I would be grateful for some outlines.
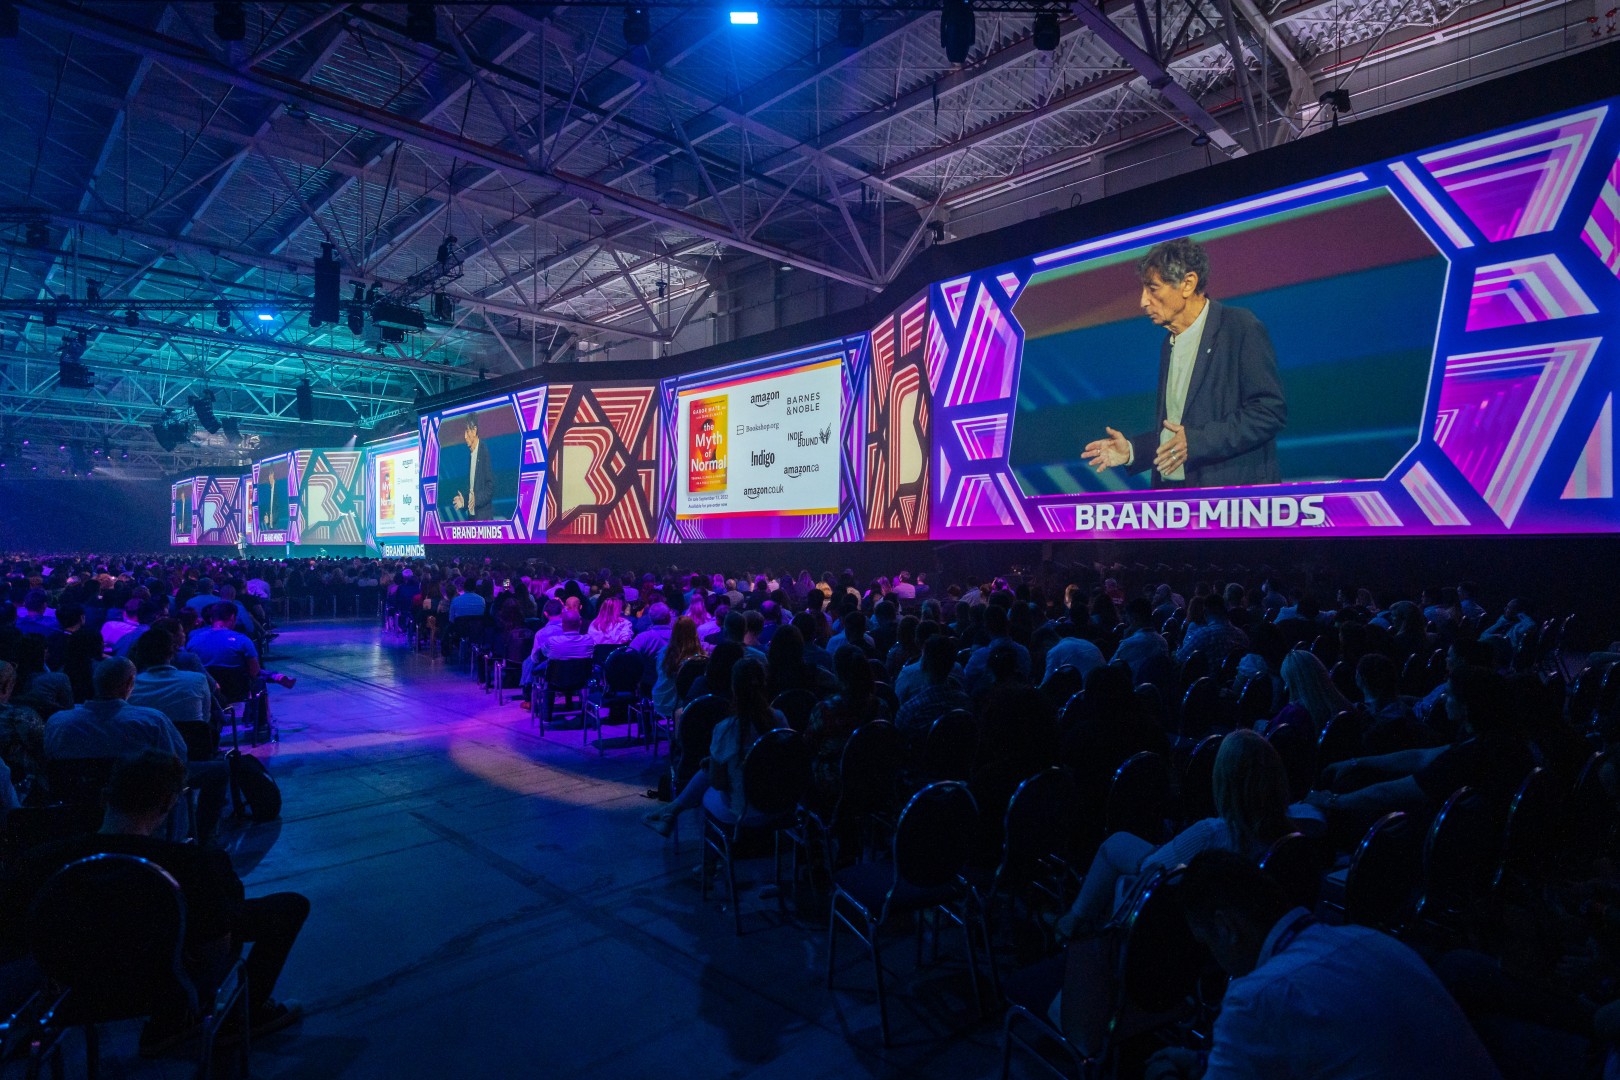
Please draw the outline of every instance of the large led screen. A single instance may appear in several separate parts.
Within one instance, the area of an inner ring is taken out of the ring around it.
[[[249,543],[255,545],[285,544],[292,541],[292,504],[294,489],[291,482],[292,454],[283,454],[253,462],[251,490],[247,505],[247,533]]]
[[[220,476],[198,476],[192,481],[195,528],[195,544],[202,546],[237,546],[243,535],[244,491],[248,485],[238,475]]]
[[[291,543],[309,546],[330,547],[360,546],[363,542],[361,531],[365,500],[364,494],[363,451],[351,449],[297,450],[292,456],[291,486],[298,495],[292,513]]]
[[[171,546],[191,546],[197,543],[194,503],[195,495],[194,481],[190,478],[171,484]]]
[[[420,530],[420,436],[413,434],[366,447],[367,499],[371,539],[383,555],[406,555],[418,553]]]
[[[861,539],[864,526],[859,504],[861,447],[865,437],[855,387],[863,387],[870,358],[868,337],[862,336],[665,381],[660,389],[665,492],[660,519],[659,539],[670,542],[710,539]]]
[[[544,488],[546,465],[545,413],[548,388],[539,386],[425,415],[421,419],[421,537],[425,543],[480,543],[544,540],[546,530]]]
[[[937,351],[929,349],[928,301],[923,294],[878,324],[871,332],[871,361],[866,400],[865,450],[866,538],[887,540],[926,537],[929,531],[928,521],[932,399],[938,377]]]
[[[1612,404],[1620,363],[1607,333],[1619,312],[1620,121],[1612,102],[1063,248],[939,284],[930,289],[926,364],[934,379],[931,535],[940,538],[1259,536],[1331,531],[1341,535],[1598,532],[1620,525],[1613,501]]]
[[[546,437],[549,454],[546,497],[547,542],[646,542],[653,539],[657,494],[657,386],[653,384],[616,384],[552,383],[547,390]]]

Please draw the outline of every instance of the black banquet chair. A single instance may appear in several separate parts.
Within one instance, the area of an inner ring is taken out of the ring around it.
[[[1107,798],[1105,822],[1105,833],[1128,832],[1156,845],[1167,839],[1165,822],[1168,815],[1170,792],[1170,771],[1163,757],[1153,752],[1143,751],[1134,755],[1121,764],[1112,777]]]
[[[543,736],[548,724],[552,722],[557,699],[561,697],[565,711],[572,702],[584,723],[584,694],[593,677],[593,663],[590,658],[550,659],[537,671],[533,691],[535,699],[532,703],[533,714]]]
[[[716,861],[722,864],[725,873],[736,935],[742,935],[742,915],[735,874],[735,849],[743,836],[770,836],[773,842],[773,880],[781,903],[781,837],[795,822],[794,813],[811,785],[811,749],[801,736],[789,728],[779,728],[757,738],[744,757],[742,772],[745,811],[739,818],[717,815],[705,803],[701,881],[702,897],[707,899]]]

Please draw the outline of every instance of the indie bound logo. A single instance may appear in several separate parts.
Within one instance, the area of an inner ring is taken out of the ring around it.
[[[724,491],[727,485],[727,466],[726,427],[728,400],[725,395],[693,399],[689,401],[688,433],[688,490],[693,493]]]
[[[796,431],[788,433],[788,439],[798,448],[810,448],[828,444],[831,438],[831,426],[829,425],[818,432],[807,434],[802,431]]]

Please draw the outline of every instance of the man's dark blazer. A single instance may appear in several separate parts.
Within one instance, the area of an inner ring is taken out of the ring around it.
[[[1182,419],[1190,455],[1183,469],[1190,487],[1204,487],[1271,484],[1281,483],[1275,438],[1286,425],[1287,405],[1278,374],[1274,350],[1264,325],[1252,312],[1210,300],[1199,351],[1192,373]],[[1166,417],[1166,390],[1172,349],[1167,334],[1161,348],[1155,428],[1131,439],[1134,453],[1132,472],[1152,469]],[[1164,486],[1159,471],[1153,468],[1152,486]]]
[[[476,485],[472,492],[472,502],[475,512],[468,514],[469,520],[490,520],[495,516],[492,505],[496,497],[496,478],[491,464],[489,451],[484,440],[479,438],[474,455],[476,459]]]

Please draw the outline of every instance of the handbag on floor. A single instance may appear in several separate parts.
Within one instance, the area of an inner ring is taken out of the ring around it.
[[[233,750],[227,754],[234,811],[239,815],[247,814],[256,822],[270,821],[279,817],[282,807],[282,796],[277,783],[264,764],[256,757]]]

